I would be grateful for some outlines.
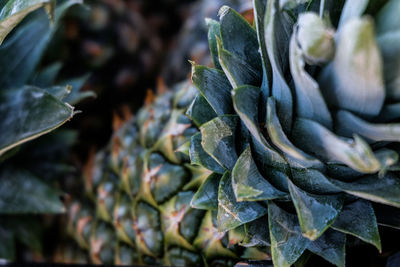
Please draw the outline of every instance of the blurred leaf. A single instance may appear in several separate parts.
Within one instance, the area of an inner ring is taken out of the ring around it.
[[[8,229],[4,227],[4,219],[0,219],[0,241],[1,239],[0,246],[0,259],[4,259],[8,261],[14,261],[16,253],[15,248],[15,241],[13,232]]]
[[[365,116],[375,116],[380,113],[385,97],[385,90],[383,72],[383,63],[374,32],[374,23],[372,19],[368,17],[364,17],[351,20],[342,27],[338,33],[336,54],[333,62],[324,69],[319,80],[321,88],[326,99],[339,108],[346,109]]]
[[[55,82],[58,75],[62,67],[62,63],[61,62],[58,62],[51,64],[42,69],[33,77],[29,83],[35,86],[40,87],[48,87],[53,86]]]
[[[33,13],[27,18],[26,22],[18,26],[0,48],[0,66],[8,66],[2,68],[2,72],[0,74],[0,87],[4,89],[9,88],[17,88],[25,85],[30,78],[32,78],[33,73],[39,62],[50,40],[58,27],[58,23],[69,7],[75,4],[82,3],[82,0],[69,0],[67,1],[63,1],[56,7],[54,25],[51,27],[48,17],[43,10],[38,10]],[[18,2],[27,2],[29,1],[20,0]],[[36,2],[40,0],[33,0]]]
[[[66,212],[63,204],[60,200],[60,195],[51,188],[48,185],[29,173],[28,172],[20,171],[5,170],[0,175],[0,214],[16,214],[61,213]]]
[[[345,141],[318,123],[307,119],[297,119],[294,124],[292,138],[297,145],[307,152],[314,154],[327,161],[340,162],[360,172],[367,173],[374,173],[381,169],[380,163],[369,146],[364,140],[357,136],[352,141],[352,143]]]
[[[17,90],[3,90],[0,94],[0,113],[3,119],[0,122],[0,132],[2,133],[0,139],[0,155],[6,151],[20,144],[33,139],[49,132],[60,126],[67,121],[73,116],[73,107],[60,101],[43,89],[32,87],[24,87]]]
[[[343,26],[352,19],[360,17],[368,7],[369,0],[346,0],[345,4],[343,8],[339,23],[339,27]]]
[[[92,91],[83,91],[81,90],[84,85],[87,81],[89,77],[89,75],[83,75],[83,76],[76,78],[75,78],[61,82],[59,83],[62,85],[71,87],[71,91],[69,95],[64,99],[64,101],[72,105],[76,104],[84,99],[91,97],[96,97],[96,94]]]
[[[6,36],[10,33],[13,28],[19,23],[30,13],[44,6],[49,13],[53,17],[54,7],[54,0],[9,0],[5,5],[0,12],[0,45],[1,45]],[[8,0],[4,0],[2,1],[6,1]]]
[[[376,30],[379,35],[389,32],[394,31],[398,31],[400,26],[400,2],[397,0],[391,0],[387,2],[387,3],[379,12],[376,17]]]

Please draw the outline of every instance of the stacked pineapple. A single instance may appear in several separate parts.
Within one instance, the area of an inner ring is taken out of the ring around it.
[[[399,1],[302,1],[254,0],[254,27],[227,5],[221,8],[218,21],[208,20],[210,49],[215,67],[193,66],[192,81],[180,84],[171,90],[159,90],[157,96],[149,94],[146,105],[134,116],[118,127],[108,147],[91,158],[84,175],[86,195],[70,206],[69,231],[83,249],[87,249],[92,262],[124,264],[139,263],[179,266],[214,265],[230,265],[241,259],[264,260],[271,258],[275,266],[306,265],[310,254],[315,254],[338,266],[345,266],[346,241],[348,236],[353,236],[382,250],[378,224],[399,229],[398,222],[386,213],[398,214],[400,205],[400,180],[398,176],[399,107],[398,103],[400,42]]]

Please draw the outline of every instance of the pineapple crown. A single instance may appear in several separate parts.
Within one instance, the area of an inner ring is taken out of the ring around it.
[[[243,233],[242,246],[270,246],[275,266],[291,266],[308,250],[339,266],[345,266],[346,235],[354,236],[381,249],[378,225],[381,219],[374,214],[384,205],[396,211],[400,204],[400,181],[398,177],[398,143],[400,135],[398,93],[400,86],[400,2],[395,0],[385,1],[371,1],[254,0],[254,27],[227,5],[220,9],[218,21],[207,19],[209,44],[214,67],[193,65],[192,80],[200,92],[187,110],[187,114],[201,130],[191,138],[189,153],[192,164],[200,165],[214,172],[204,182],[192,199],[192,206],[199,209],[217,210],[218,231]],[[385,218],[387,226],[397,227],[389,219]]]

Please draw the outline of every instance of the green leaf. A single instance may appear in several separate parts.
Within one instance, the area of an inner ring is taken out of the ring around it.
[[[13,87],[14,88],[20,87],[26,84],[32,77],[33,73],[50,41],[58,27],[58,23],[70,6],[83,2],[80,0],[71,0],[67,1],[63,1],[55,8],[54,25],[51,26],[47,15],[41,10],[36,11],[27,18],[27,23],[21,24],[3,44],[0,48],[0,66],[8,66],[2,68],[2,72],[0,74],[0,87],[5,89]],[[19,0],[18,2],[31,2],[29,1]],[[34,0],[34,2],[38,2],[38,0]]]
[[[221,38],[220,23],[212,19],[206,18],[206,23],[208,27],[208,40],[210,52],[213,62],[215,68],[218,69],[222,69],[220,65],[218,57],[217,38]]]
[[[293,111],[293,101],[291,91],[285,79],[284,74],[288,69],[288,65],[287,60],[288,56],[290,36],[293,28],[293,23],[287,13],[279,11],[279,0],[272,0],[267,2],[266,14],[264,20],[265,37],[267,50],[273,73],[272,86],[272,96],[276,99],[279,117],[280,121],[285,132],[289,133],[291,128]]]
[[[260,89],[257,87],[246,85],[234,89],[232,92],[232,96],[234,108],[238,115],[252,135],[256,139],[265,146],[271,147],[270,146],[265,139],[261,131],[259,124],[258,118],[259,110],[258,110],[260,94]],[[254,103],[250,106],[249,103]]]
[[[54,2],[51,0],[9,0],[6,5],[2,9],[0,13],[0,46],[6,37],[11,31],[19,23],[30,13],[44,6],[53,17],[54,7]],[[3,0],[4,1],[8,0]]]
[[[267,101],[267,122],[266,127],[270,138],[275,146],[276,146],[287,155],[295,160],[301,166],[299,167],[308,168],[312,167],[317,168],[322,166],[321,162],[313,157],[305,153],[293,145],[284,132],[279,121],[276,109],[274,97],[269,97]]]
[[[69,95],[71,91],[71,87],[69,86],[52,86],[44,89],[50,94],[56,98],[61,101],[62,100],[67,96]]]
[[[8,223],[14,232],[16,239],[27,247],[33,250],[33,251],[41,253],[42,251],[43,240],[42,239],[43,232],[43,228],[42,222],[28,215],[24,216],[10,217]]]
[[[329,229],[325,233],[315,241],[310,243],[308,250],[322,257],[329,262],[339,267],[344,267],[345,265],[346,236],[345,234]]]
[[[268,216],[264,216],[257,219],[244,225],[245,229],[245,233],[246,235],[244,239],[240,244],[240,245],[245,247],[264,246],[270,246],[271,242],[270,241],[269,230],[267,226],[268,222]]]
[[[376,175],[369,175],[359,179],[353,182],[349,183],[342,182],[338,180],[328,178],[332,184],[349,194],[365,199],[375,202],[384,204],[396,207],[400,207],[400,179],[396,177],[393,173],[388,173],[382,178],[380,178]]]
[[[254,28],[239,14],[234,10],[227,6],[223,6],[219,11],[220,22],[221,28],[221,37],[224,49],[244,61],[254,69],[256,73],[261,73],[261,60],[258,51],[259,46],[256,32]]]
[[[198,94],[187,109],[186,114],[196,125],[196,126],[200,127],[201,125],[214,118],[218,116],[215,112],[204,97],[200,94]]]
[[[241,154],[234,167],[232,173],[232,185],[234,193],[236,198],[238,202],[245,201],[251,201],[270,200],[283,197],[287,195],[287,194],[273,187],[260,173],[251,155],[251,151],[250,147],[246,147],[248,148]]]
[[[383,63],[374,33],[374,24],[373,20],[367,17],[357,19],[353,19],[344,25],[338,33],[338,37],[336,54],[332,63],[324,69],[319,80],[321,88],[326,99],[339,108],[349,110],[367,116],[374,116],[379,114],[382,108],[385,97],[385,90],[383,74]]]
[[[4,226],[4,222],[0,220],[0,240],[3,242],[0,242],[0,260],[14,261],[15,259],[16,252],[14,235],[13,232],[8,229],[7,230]]]
[[[384,72],[386,89],[387,97],[392,99],[399,100],[400,98],[400,60],[398,60],[400,56],[400,45],[399,47],[400,39],[400,25],[398,30],[394,32],[389,32],[378,37],[377,41],[381,51],[383,59],[384,67]]]
[[[60,194],[55,191],[46,184],[34,176],[27,172],[6,170],[0,174],[0,214],[16,214],[61,213],[66,212],[63,204],[60,200]]]
[[[222,176],[216,173],[213,173],[208,177],[200,187],[193,197],[191,201],[191,206],[194,208],[198,209],[213,210],[218,208],[218,196],[219,184]]]
[[[192,70],[192,80],[194,85],[198,88],[200,92],[215,111],[217,115],[232,114],[233,109],[232,106],[231,90],[232,88],[230,84],[223,71],[202,66],[194,66]]]
[[[83,100],[84,99],[91,97],[96,97],[96,94],[92,91],[83,91],[81,90],[84,85],[87,81],[89,77],[89,75],[83,75],[83,76],[64,81],[59,84],[65,85],[71,87],[71,91],[69,95],[64,99],[64,101],[72,105],[76,104]]]
[[[399,15],[400,11],[400,2],[396,0],[389,0],[386,5],[381,9],[376,17],[376,30],[379,35],[392,31],[398,31],[400,26],[400,19]]]
[[[305,62],[302,56],[302,53],[297,43],[294,35],[293,35],[290,42],[290,63],[291,73],[294,81],[296,92],[296,112],[298,116],[316,121],[330,129],[332,128],[332,117],[322,95],[318,84],[308,73],[305,69]]]
[[[191,164],[196,164],[204,167],[210,170],[220,174],[223,174],[226,170],[220,165],[209,155],[205,152],[201,144],[202,138],[202,136],[200,132],[198,132],[191,137],[190,148],[189,152],[190,156]]]
[[[343,204],[343,197],[340,195],[317,195],[308,193],[302,190],[289,181],[289,189],[293,203],[296,209],[303,235],[304,236],[311,240],[315,240],[325,232],[335,220],[342,208]]]
[[[233,115],[227,115],[218,117],[204,124],[200,127],[202,139],[201,143],[204,150],[222,166],[231,171],[238,157],[236,153],[235,146],[235,133],[238,121],[238,117]]]
[[[339,23],[339,28],[344,26],[345,25],[352,19],[359,18],[364,12],[367,8],[368,6],[369,0],[356,0],[358,1],[350,0],[346,0],[345,4],[343,8]]]
[[[271,245],[272,259],[275,267],[289,267],[296,262],[306,249],[310,243],[310,241],[302,236],[300,227],[296,217],[296,215],[290,214],[284,211],[271,201],[269,201],[268,205],[269,227],[270,231]]]
[[[381,169],[380,163],[367,143],[356,135],[352,143],[343,140],[318,123],[307,119],[296,119],[293,129],[292,138],[297,146],[309,153],[315,154],[326,161],[340,162],[360,172],[367,173],[374,173]]]
[[[261,0],[254,0],[253,4],[254,6],[253,10],[255,19],[255,23],[258,41],[259,44],[262,63],[263,73],[263,79],[261,87],[262,96],[264,103],[266,99],[270,94],[270,87],[272,83],[272,73],[271,64],[268,57],[268,54],[266,45],[264,25],[264,19],[266,11],[266,2]],[[264,121],[264,119],[261,120]]]
[[[33,87],[24,87],[17,90],[13,90],[3,91],[0,95],[0,113],[3,118],[0,123],[0,130],[1,134],[0,143],[0,155],[6,151],[20,144],[38,137],[51,131],[60,126],[70,119],[71,119],[74,113],[72,107],[62,102],[44,90]]]
[[[245,60],[237,56],[222,48],[222,46],[219,40],[217,40],[218,46],[218,51],[219,61],[225,74],[230,82],[233,88],[237,88],[238,87],[246,84],[251,85],[259,85],[261,80],[261,72],[254,68]]]
[[[324,174],[317,170],[309,168],[311,169],[292,169],[291,172],[292,174],[291,179],[294,184],[304,190],[310,193],[315,194],[332,194],[339,193],[342,191],[331,184]]]
[[[381,245],[377,222],[375,215],[374,210],[372,206],[368,201],[363,200],[359,200],[344,206],[340,214],[332,226],[332,228],[343,233],[350,234],[362,240],[375,246],[381,252]]]
[[[40,87],[49,87],[55,84],[56,79],[62,67],[62,63],[61,62],[57,62],[47,66],[41,70],[33,77],[29,83],[35,86]]]
[[[382,123],[376,124],[368,122],[349,112],[344,110],[339,110],[336,114],[335,124],[337,133],[343,136],[347,136],[348,137],[357,134],[366,138],[370,140],[377,141],[389,141],[400,142],[400,123]]]
[[[266,214],[268,210],[257,202],[237,202],[232,188],[232,180],[230,172],[226,172],[223,176],[220,182],[218,194],[218,213],[217,217],[218,225],[218,229],[221,233],[235,228],[248,222],[250,222]]]

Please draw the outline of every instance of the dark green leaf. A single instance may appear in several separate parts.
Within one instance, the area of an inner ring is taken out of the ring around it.
[[[272,83],[272,73],[271,64],[269,60],[264,32],[264,19],[266,11],[266,2],[261,0],[254,0],[254,7],[253,11],[254,13],[257,36],[259,44],[263,70],[263,79],[261,89],[264,103],[266,99],[270,94],[270,87]],[[261,120],[264,121],[264,119]]]
[[[258,110],[260,94],[260,89],[257,87],[245,85],[234,89],[232,95],[233,103],[235,110],[252,135],[261,143],[265,146],[271,147],[270,146],[265,139],[261,131],[258,119],[259,110]],[[254,103],[250,106],[249,103]]]
[[[66,212],[63,204],[60,200],[60,194],[43,182],[29,173],[21,171],[3,171],[0,176],[0,214],[17,214],[58,213]]]
[[[220,27],[220,23],[212,19],[206,18],[206,23],[208,27],[208,39],[209,47],[213,62],[216,69],[222,69],[220,65],[218,57],[217,38],[221,37]]]
[[[237,161],[233,169],[232,174],[232,185],[235,196],[238,201],[249,201],[270,200],[283,197],[287,195],[287,194],[274,188],[260,173],[253,159],[252,159],[250,147],[248,147],[241,155]]]
[[[60,126],[67,121],[73,116],[73,107],[60,101],[48,93],[44,90],[33,87],[24,87],[17,90],[9,90],[0,94],[0,112],[2,119],[0,122],[0,130],[1,134],[0,143],[0,154],[20,144],[38,137],[39,136],[49,132]]]
[[[367,201],[363,200],[359,200],[352,203],[344,206],[339,216],[336,220],[332,226],[333,229],[340,231],[347,234],[350,234],[362,240],[375,246],[381,252],[381,245],[380,238],[378,230],[377,222],[372,205]]]
[[[55,10],[55,16],[54,25],[51,27],[48,17],[43,10],[38,10],[29,16],[27,23],[21,24],[3,44],[0,48],[0,66],[8,66],[2,68],[2,72],[0,74],[0,87],[4,89],[12,87],[15,88],[20,87],[26,84],[28,80],[32,78],[33,72],[37,66],[48,44],[58,27],[58,23],[70,6],[83,2],[79,0],[70,0],[68,1],[63,1]]]
[[[204,96],[207,101],[217,114],[217,115],[232,114],[233,109],[232,104],[231,92],[232,88],[230,84],[223,71],[202,66],[194,66],[192,70],[192,80],[195,86],[199,89],[200,93]]]
[[[189,152],[190,154],[191,164],[197,164],[217,173],[223,174],[226,170],[220,165],[209,155],[205,152],[201,144],[202,138],[202,136],[200,132],[192,136],[190,144],[190,148]]]
[[[55,82],[58,75],[62,67],[62,63],[61,62],[57,62],[47,66],[38,72],[29,83],[35,86],[40,87],[48,87],[52,86]]]
[[[314,194],[332,194],[339,193],[342,191],[331,184],[324,174],[317,170],[309,168],[311,169],[291,169],[292,177],[292,181],[295,185],[308,192]]]
[[[231,178],[231,174],[227,171],[222,178],[220,182],[218,194],[218,213],[217,217],[218,223],[218,231],[224,232],[230,230],[246,223],[254,220],[266,214],[268,210],[263,206],[256,202],[237,202],[232,188]]]
[[[202,139],[201,143],[204,150],[222,166],[231,171],[238,157],[236,153],[235,146],[235,134],[236,128],[238,121],[238,117],[233,115],[227,115],[218,117],[204,124],[200,127]]]
[[[308,168],[312,167],[317,168],[321,168],[322,164],[320,161],[309,155],[304,152],[293,145],[284,132],[279,121],[276,109],[274,97],[269,97],[267,101],[267,122],[266,127],[270,138],[275,146],[276,146],[287,155],[295,160],[295,162],[302,168]]]
[[[260,84],[261,80],[261,72],[254,68],[245,60],[237,56],[222,48],[221,44],[219,40],[217,40],[218,46],[218,51],[219,61],[225,74],[230,82],[233,88],[236,88],[240,86],[248,84],[249,85],[254,85],[256,86]]]
[[[284,74],[288,69],[288,63],[287,61],[289,49],[290,38],[293,26],[291,19],[287,13],[279,11],[279,0],[272,0],[267,2],[266,13],[264,20],[266,46],[273,73],[272,86],[272,96],[276,99],[279,117],[281,123],[284,130],[289,133],[291,128],[293,111],[293,101],[291,91],[285,79]]]
[[[14,261],[15,259],[16,252],[14,235],[13,232],[6,228],[4,224],[4,220],[0,221],[0,241],[1,239],[0,246],[0,260]]]
[[[384,226],[389,227],[400,230],[400,209],[385,205],[374,203],[374,208],[378,224]]]
[[[48,12],[53,16],[54,8],[54,4],[52,0],[9,0],[5,5],[0,12],[0,45],[1,45],[6,36],[10,33],[13,28],[19,23],[30,13],[44,6]],[[6,1],[8,0],[4,0],[2,1]]]
[[[388,173],[382,178],[379,179],[377,175],[370,175],[359,179],[353,182],[349,183],[342,182],[338,180],[328,178],[330,182],[347,193],[361,198],[380,203],[396,207],[400,207],[400,179],[396,177],[393,173]]]
[[[315,240],[324,233],[334,221],[341,211],[343,204],[343,197],[340,195],[317,195],[308,193],[295,186],[293,183],[289,182],[289,189],[293,203],[296,209],[303,235],[304,236],[311,240]]]
[[[259,46],[255,29],[239,14],[231,8],[224,6],[220,9],[219,13],[221,29],[221,36],[223,44],[223,48],[232,54],[243,60],[255,70],[256,72],[261,74],[261,62],[260,55],[258,51]]]
[[[269,201],[268,205],[269,227],[270,231],[271,245],[272,259],[275,267],[289,267],[296,262],[306,249],[310,243],[310,241],[302,236],[301,230],[296,215],[290,214],[284,211],[271,201]]]
[[[339,267],[345,267],[345,257],[346,239],[346,235],[342,233],[329,229],[324,233],[324,234],[315,241],[310,243],[308,249],[314,253],[322,257],[329,262]]]
[[[91,97],[96,97],[96,94],[92,91],[83,91],[81,90],[84,85],[87,81],[89,77],[89,75],[83,75],[83,76],[61,82],[60,84],[68,86],[72,87],[71,88],[71,93],[63,100],[66,102],[72,105],[76,104],[86,98]]]
[[[214,173],[207,178],[195,194],[192,199],[191,204],[192,207],[198,209],[213,210],[218,208],[218,194],[219,184],[221,179],[221,175]]]
[[[244,225],[246,235],[244,239],[240,244],[240,245],[245,247],[264,246],[270,246],[270,240],[268,224],[268,216],[264,216],[260,218],[248,223]]]
[[[199,127],[203,124],[212,119],[218,116],[206,100],[201,94],[200,94],[196,96],[196,97],[188,108],[186,112],[186,115]]]

